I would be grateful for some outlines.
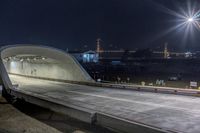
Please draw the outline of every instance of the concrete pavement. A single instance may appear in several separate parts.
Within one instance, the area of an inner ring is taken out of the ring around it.
[[[12,105],[8,104],[6,100],[0,95],[0,133],[46,133],[61,133],[61,132],[43,123],[24,114],[13,107]]]
[[[18,89],[29,92],[46,96],[57,99],[63,102],[69,103],[75,105],[95,111],[104,113],[112,115],[132,121],[134,121],[155,127],[161,128],[165,130],[184,133],[199,133],[200,129],[200,98],[196,97],[183,96],[179,95],[161,94],[146,92],[140,92],[128,90],[116,89],[104,88],[79,85],[57,82],[38,79],[29,78],[18,76],[10,75],[11,80],[15,84],[19,84]]]

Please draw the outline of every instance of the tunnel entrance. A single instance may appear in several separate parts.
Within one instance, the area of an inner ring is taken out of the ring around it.
[[[50,47],[45,46],[29,45],[9,45],[11,46],[2,47],[0,50],[0,72],[3,84],[4,85],[6,89],[12,89],[13,87],[12,83],[9,77],[9,74],[13,74],[17,75],[31,77],[36,78],[40,78],[55,80],[59,80],[77,82],[94,82],[93,80],[74,57],[64,51],[60,50]]]
[[[7,57],[3,59],[4,64],[7,72],[8,72],[8,74],[24,76],[31,77],[49,79],[66,80],[70,78],[72,76],[68,71],[63,63],[54,59],[52,59],[47,57],[34,55],[30,55],[26,54],[28,55],[18,55],[10,57]]]

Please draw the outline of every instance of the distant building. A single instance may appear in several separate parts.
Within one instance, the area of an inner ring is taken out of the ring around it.
[[[70,55],[71,54],[80,62],[86,63],[93,62],[95,63],[100,61],[101,60],[110,61],[114,64],[117,64],[122,61],[125,54],[127,54],[127,59],[130,60],[138,59],[142,59],[144,57],[138,57],[135,55],[136,51],[128,51],[128,53],[124,53],[127,51],[123,50],[106,50],[99,52],[90,50],[88,51],[69,51]],[[162,56],[166,54],[162,51],[152,51],[151,56],[150,55],[149,59],[179,59],[196,58],[200,58],[200,52],[193,53],[189,52],[183,53],[185,52],[170,52],[170,58],[168,55],[165,57]]]
[[[190,58],[194,55],[190,52],[186,52],[185,54],[185,58]]]
[[[69,51],[69,53],[73,55],[78,61],[86,63],[93,62],[95,63],[99,61],[99,54],[95,51],[90,50],[85,52],[79,51]]]
[[[82,57],[83,61],[84,62],[98,62],[99,58],[99,54],[96,52],[91,50],[83,53],[83,59]]]

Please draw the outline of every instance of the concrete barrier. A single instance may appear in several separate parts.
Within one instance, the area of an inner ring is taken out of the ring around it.
[[[12,88],[11,93],[11,95],[15,96],[16,99],[21,99],[25,100],[25,101],[48,109],[58,113],[63,113],[61,114],[67,115],[79,120],[84,121],[82,122],[92,123],[94,122],[96,118],[95,117],[95,112],[91,110],[89,110],[85,108],[79,107],[75,105],[69,104],[64,104],[64,102],[58,100],[53,98],[49,98],[45,96],[33,93],[26,92],[18,90],[13,90]]]
[[[106,114],[100,113],[95,114],[97,115],[97,123],[95,124],[115,130],[119,132],[128,133],[168,133],[171,131],[162,130],[162,129],[150,126],[140,123],[126,120],[121,118]]]

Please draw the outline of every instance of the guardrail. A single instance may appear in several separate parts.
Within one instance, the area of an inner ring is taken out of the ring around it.
[[[86,109],[88,108],[84,108],[71,104],[67,104],[54,98],[50,98],[43,95],[38,94],[25,91],[23,91],[15,89],[11,89],[10,92],[10,93],[13,97],[14,95],[16,99],[21,99],[27,102],[38,105],[39,106],[49,109],[55,112],[64,114],[72,117],[76,119],[80,120],[84,122],[91,123],[93,123],[95,115],[95,112],[91,110]]]

